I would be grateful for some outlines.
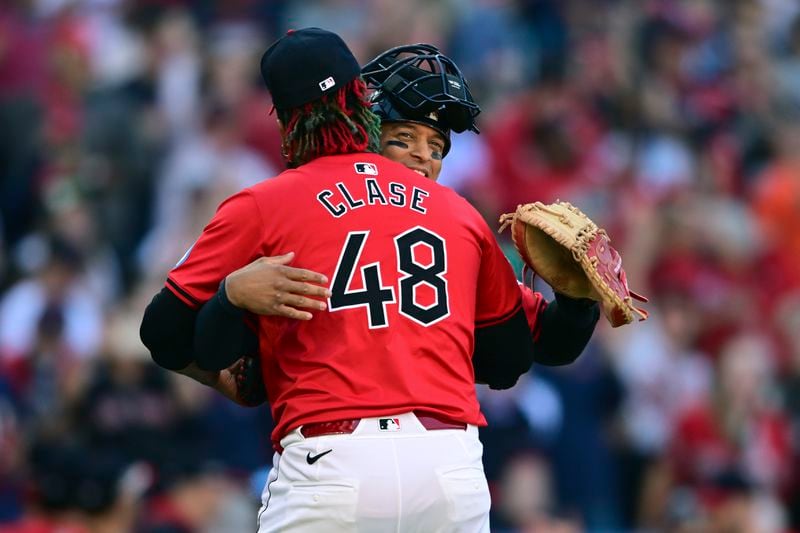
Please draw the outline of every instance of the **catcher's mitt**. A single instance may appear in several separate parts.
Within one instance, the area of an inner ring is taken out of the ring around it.
[[[248,355],[241,358],[229,368],[231,373],[235,379],[236,389],[236,401],[241,405],[249,407],[255,407],[260,405],[267,401],[267,397],[261,369],[260,358],[258,355],[252,356]]]
[[[620,255],[610,244],[610,240],[605,231],[599,228],[581,210],[566,202],[558,202],[548,205],[538,202],[518,206],[516,212],[502,215],[500,232],[510,225],[514,244],[524,262],[557,292],[573,298],[588,298],[599,302],[604,314],[614,328],[632,322],[637,314],[642,321],[648,317],[647,312],[634,306],[631,299],[647,302],[646,298],[631,291],[628,286]]]

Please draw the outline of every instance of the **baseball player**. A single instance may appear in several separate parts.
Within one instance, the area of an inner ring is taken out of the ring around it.
[[[329,280],[327,311],[306,322],[274,317],[258,317],[259,342],[272,346],[261,358],[274,421],[273,441],[277,451],[259,515],[259,531],[488,531],[489,498],[476,426],[485,424],[475,394],[472,355],[487,361],[479,377],[496,388],[511,386],[533,361],[533,346],[516,280],[489,227],[467,201],[423,175],[372,152],[378,150],[379,120],[370,110],[357,62],[339,36],[316,28],[290,32],[271,46],[261,60],[262,73],[276,108],[289,170],[227,199],[146,310],[140,334],[157,364],[186,373],[221,370],[231,363],[221,354],[202,353],[191,348],[196,319],[198,331],[223,330],[241,323],[241,311],[232,306],[225,291],[225,276],[263,256],[277,256],[292,248],[308,270],[324,273]]]
[[[471,97],[466,82],[456,64],[432,45],[419,44],[396,47],[383,53],[362,68],[362,76],[373,91],[371,97],[372,109],[381,119],[381,154],[436,181],[442,168],[443,160],[450,150],[450,132],[477,131],[473,120],[480,110]],[[313,283],[326,283],[320,273],[311,284],[314,273],[286,266],[294,257],[293,253],[275,258],[264,258],[228,276],[226,282],[226,291],[230,300],[238,307],[259,315],[277,315],[309,321],[313,315],[304,309],[321,310],[326,307],[318,298],[325,298],[320,286]],[[535,362],[547,365],[560,365],[572,363],[581,353],[590,339],[600,315],[598,305],[590,300],[575,300],[557,293],[554,300],[546,302],[541,294],[520,283],[524,308],[535,345]],[[230,360],[237,353],[256,353],[253,341],[242,347],[241,340],[253,334],[242,326],[242,333],[222,339],[215,328],[205,335],[201,329],[198,344],[206,350],[231,353]],[[235,345],[240,352],[231,352]]]

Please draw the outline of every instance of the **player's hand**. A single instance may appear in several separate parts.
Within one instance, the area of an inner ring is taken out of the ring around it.
[[[215,390],[230,400],[244,407],[254,407],[266,403],[266,395],[261,378],[260,366],[253,364],[254,359],[250,356],[244,356],[228,368],[218,371],[210,371],[201,369],[194,363],[177,372],[191,378],[198,382]]]
[[[228,368],[219,371],[215,380],[210,386],[232,401],[244,407],[256,407],[265,403],[267,399],[260,366],[257,357],[245,355]]]
[[[227,398],[238,404],[243,405],[240,401],[237,392],[237,385],[235,376],[231,368],[227,369],[224,369],[218,372],[217,377],[209,386],[216,390]],[[233,364],[235,365],[239,363],[238,362]]]
[[[245,355],[222,373],[226,372],[235,380],[236,396],[235,401],[239,404],[248,407],[256,407],[264,404],[267,400],[267,395],[261,369],[260,359],[258,355]],[[223,377],[228,380],[228,374]]]
[[[294,252],[279,256],[260,258],[227,276],[225,286],[227,297],[234,306],[261,315],[270,315],[310,321],[312,314],[304,309],[319,311],[326,310],[326,302],[318,300],[330,297],[330,291],[322,285],[327,285],[328,279],[322,274],[308,270],[287,266],[294,259]]]

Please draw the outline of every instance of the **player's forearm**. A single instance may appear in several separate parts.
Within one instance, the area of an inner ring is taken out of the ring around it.
[[[155,363],[164,368],[175,371],[180,371],[190,366],[194,361],[192,351],[196,312],[185,304],[167,289],[163,288],[153,299],[145,311],[140,329],[140,337],[144,345],[148,348]]]
[[[211,371],[200,369],[194,361],[184,368],[176,371],[178,373],[189,377],[202,384],[213,388],[217,383],[219,379],[219,371]]]
[[[530,331],[524,311],[520,308],[510,319],[504,322],[475,330],[475,346],[473,356],[473,363],[476,382],[488,384],[492,389],[504,389],[512,387],[517,381],[520,376],[529,370],[534,359],[534,347]]]
[[[207,370],[216,371],[227,368],[243,355],[250,353],[256,353],[258,348],[258,339],[254,332],[247,327],[244,321],[244,310],[235,307],[228,299],[224,281],[218,291],[210,300],[203,305],[197,316],[193,347],[194,358],[199,368]]]
[[[565,365],[574,362],[581,354],[591,338],[600,315],[599,305],[595,302],[572,299],[556,293],[556,298],[549,303],[540,316],[540,322],[539,334],[534,344],[535,352],[534,362],[550,366]]]
[[[235,383],[229,379],[223,379],[220,370],[209,370],[201,368],[196,364],[193,345],[197,312],[185,304],[170,291],[165,288],[155,296],[145,312],[140,331],[141,339],[150,351],[153,359],[159,366],[186,376],[202,384],[213,388],[234,401],[238,401]]]

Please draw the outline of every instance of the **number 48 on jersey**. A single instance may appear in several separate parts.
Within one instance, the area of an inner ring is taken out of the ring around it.
[[[395,237],[394,241],[397,263],[397,271],[401,274],[398,291],[394,286],[382,284],[379,262],[359,266],[363,289],[349,290],[360,257],[369,235],[369,231],[355,231],[348,234],[341,252],[334,275],[329,302],[330,312],[366,306],[370,328],[380,328],[388,326],[386,311],[387,305],[399,302],[399,313],[423,326],[430,326],[449,316],[449,307],[447,281],[447,259],[444,239],[427,229],[417,226]],[[432,304],[426,306],[418,303],[417,291],[424,285],[432,288],[435,296]],[[418,246],[429,246],[431,253],[430,264],[423,264],[415,258],[414,249]]]

